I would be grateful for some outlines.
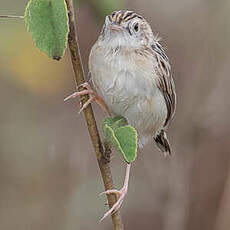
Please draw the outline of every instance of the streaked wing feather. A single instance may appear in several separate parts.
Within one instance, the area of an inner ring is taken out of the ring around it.
[[[167,117],[164,126],[167,126],[172,118],[175,112],[176,104],[176,100],[175,87],[171,72],[171,68],[169,62],[169,60],[160,44],[157,41],[152,47],[153,50],[156,56],[157,61],[158,65],[155,67],[157,72],[159,76],[157,82],[158,87],[161,91],[163,94],[166,103],[167,109]]]

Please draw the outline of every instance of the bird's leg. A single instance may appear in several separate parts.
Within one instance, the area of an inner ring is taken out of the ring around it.
[[[94,101],[109,115],[110,115],[110,113],[107,106],[102,98],[97,95],[91,88],[88,82],[85,82],[77,87],[77,89],[80,87],[86,88],[84,90],[75,92],[69,96],[64,99],[64,101],[66,101],[70,99],[75,98],[82,95],[89,95],[89,99],[82,105],[81,104],[81,108],[79,112],[79,113],[87,107],[90,103]],[[109,163],[110,159],[111,149],[108,143],[104,145],[105,149],[104,154],[104,156],[103,156],[107,163],[108,161]]]
[[[85,89],[81,91],[74,92],[74,93],[64,99],[64,101],[66,101],[70,99],[75,98],[79,96],[85,95],[89,95],[89,99],[82,105],[80,110],[79,113],[87,107],[91,102],[95,101],[105,112],[109,114],[109,111],[105,103],[102,98],[97,95],[91,88],[89,84],[89,83],[86,82],[77,87],[84,87]]]
[[[126,169],[126,171],[124,183],[123,187],[119,190],[115,189],[107,190],[106,191],[101,193],[100,195],[105,194],[112,194],[112,193],[117,195],[117,199],[118,199],[116,203],[112,206],[112,208],[107,211],[101,219],[100,222],[102,222],[107,216],[111,215],[117,211],[121,206],[127,193],[128,187],[129,178],[131,165],[132,164],[128,163]]]

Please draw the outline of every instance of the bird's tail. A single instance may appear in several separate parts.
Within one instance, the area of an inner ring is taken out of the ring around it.
[[[171,148],[168,140],[167,135],[165,131],[166,130],[161,130],[160,133],[158,133],[154,139],[159,149],[166,155],[169,154],[167,155],[171,155]]]

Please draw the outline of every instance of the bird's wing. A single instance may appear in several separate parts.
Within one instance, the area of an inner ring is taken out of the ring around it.
[[[164,51],[164,50],[158,42],[155,42],[151,47],[154,52],[158,64],[156,65],[155,70],[158,76],[157,83],[158,88],[159,88],[163,95],[166,103],[167,109],[167,117],[164,126],[167,126],[172,118],[175,112],[176,106],[176,95],[174,82],[172,77],[171,68],[169,62],[169,60]]]

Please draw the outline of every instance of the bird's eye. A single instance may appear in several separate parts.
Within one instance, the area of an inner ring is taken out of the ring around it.
[[[135,32],[138,32],[139,30],[139,24],[137,23],[135,23],[133,29],[134,27]]]

